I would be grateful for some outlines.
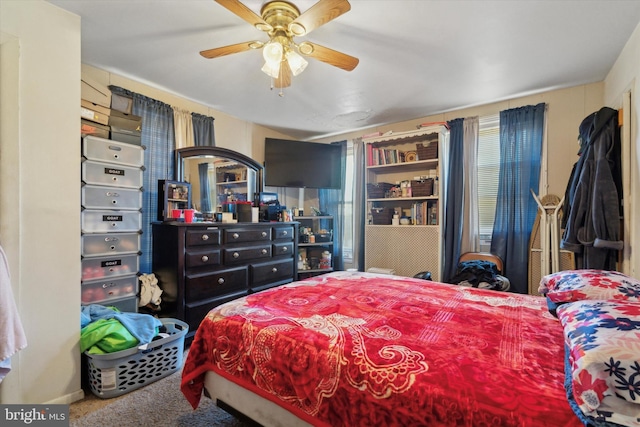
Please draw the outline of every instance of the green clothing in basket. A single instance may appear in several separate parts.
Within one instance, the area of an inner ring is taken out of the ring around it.
[[[81,337],[80,342],[81,348],[81,352],[88,350],[88,354],[106,354],[128,349],[137,346],[139,342],[122,324],[121,322],[114,318],[109,319],[99,319],[90,323],[81,330]]]

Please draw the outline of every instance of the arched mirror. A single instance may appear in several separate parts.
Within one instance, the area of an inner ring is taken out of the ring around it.
[[[244,154],[220,147],[203,147],[199,146],[183,148],[175,150],[175,177],[177,181],[189,182],[191,186],[191,197],[192,207],[201,212],[206,216],[221,211],[225,204],[246,201],[252,202],[255,193],[263,191],[263,166]]]

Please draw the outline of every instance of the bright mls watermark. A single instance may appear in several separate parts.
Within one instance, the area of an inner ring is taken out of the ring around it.
[[[6,404],[0,406],[0,425],[5,426],[17,426],[28,425],[45,427],[67,427],[70,425],[69,420],[69,405],[55,404],[56,405],[39,404],[35,405],[23,404]]]

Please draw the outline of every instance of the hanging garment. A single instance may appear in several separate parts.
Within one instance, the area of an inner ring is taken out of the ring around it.
[[[11,370],[10,357],[27,346],[27,341],[19,315],[12,291],[11,282],[7,259],[4,251],[0,245],[0,383]]]
[[[610,270],[616,270],[617,252],[623,248],[623,243],[620,239],[621,234],[620,225],[622,195],[621,172],[621,151],[620,134],[617,119],[617,110],[605,107],[583,119],[579,129],[580,135],[580,158],[574,166],[565,195],[565,203],[563,209],[566,214],[565,228],[561,242],[561,248],[575,253],[577,267]]]

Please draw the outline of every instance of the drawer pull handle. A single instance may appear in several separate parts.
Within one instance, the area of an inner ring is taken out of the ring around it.
[[[233,233],[232,237],[235,239],[238,239],[239,238],[239,234],[237,233]]]
[[[284,252],[287,252],[288,250],[288,246],[287,248],[286,246],[282,248],[283,253]]]
[[[266,251],[268,250],[263,248],[261,251],[262,254],[264,254],[262,255],[267,254],[268,251]]]
[[[267,235],[267,234],[264,230],[261,234],[262,237],[266,237]]]
[[[234,252],[233,254],[233,258],[237,258],[241,255],[237,252]]]
[[[275,267],[271,269],[273,270],[272,271],[273,273],[277,273],[278,271],[279,270]]]
[[[208,262],[209,261],[209,257],[205,255],[203,255],[201,259],[203,263],[204,262]]]
[[[224,278],[220,277],[222,278],[219,278],[217,282],[218,282],[219,285],[223,285],[225,282]]]
[[[105,289],[116,286],[116,284],[114,283],[104,283],[102,286],[103,289]]]
[[[288,233],[286,230],[282,232],[283,237],[284,236],[287,236],[288,234]]]
[[[120,195],[116,192],[107,192],[106,195],[108,197],[119,197]]]
[[[111,144],[108,148],[113,151],[121,151],[122,149],[123,148],[116,146],[112,145]]]
[[[105,237],[105,242],[116,241],[118,241],[118,238],[116,237]]]
[[[203,234],[201,237],[201,239],[205,241],[209,239],[209,235],[207,234]]]

